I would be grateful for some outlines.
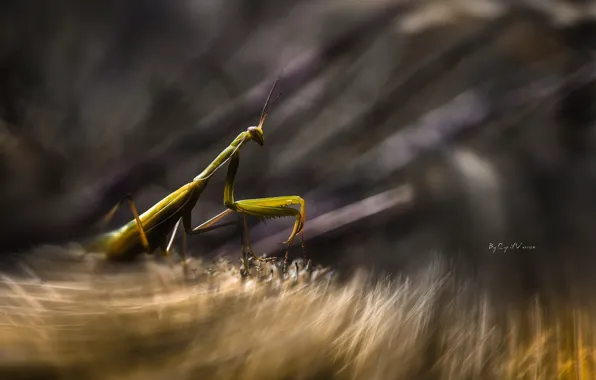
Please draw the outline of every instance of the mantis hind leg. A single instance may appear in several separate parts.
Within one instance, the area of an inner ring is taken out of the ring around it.
[[[137,210],[136,206],[132,197],[130,194],[127,194],[117,203],[103,219],[102,224],[105,227],[109,222],[119,207],[126,201],[128,201],[130,209],[132,212],[138,228],[141,242],[147,253],[151,253],[151,251],[148,240]]]

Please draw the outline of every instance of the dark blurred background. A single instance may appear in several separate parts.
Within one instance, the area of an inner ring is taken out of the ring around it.
[[[307,201],[306,253],[317,262],[338,267],[345,274],[362,265],[382,274],[407,272],[439,253],[464,272],[477,275],[506,294],[529,295],[537,291],[580,301],[594,284],[596,234],[593,51],[596,38],[595,5],[587,1],[392,1],[318,0],[268,1],[210,0],[46,1],[23,0],[0,2],[0,251],[11,259],[41,244],[66,244],[95,234],[94,224],[125,194],[132,193],[142,211],[197,175],[238,133],[255,124],[272,82],[281,74],[278,90],[283,93],[265,125],[265,147],[254,144],[242,150],[236,198],[301,194]],[[192,256],[240,255],[236,231],[220,231],[189,239]],[[293,221],[279,220],[263,223],[250,219],[257,252],[278,253]],[[223,169],[206,189],[192,218],[197,224],[223,210]],[[116,215],[112,227],[132,218],[125,206]],[[491,245],[513,246],[509,251],[488,249]],[[291,252],[298,258],[302,253],[297,243]]]

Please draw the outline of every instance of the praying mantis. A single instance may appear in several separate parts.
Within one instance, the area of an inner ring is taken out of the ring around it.
[[[134,219],[119,228],[101,235],[91,241],[87,246],[88,250],[104,252],[109,260],[129,260],[142,253],[151,254],[159,248],[165,257],[169,254],[175,235],[181,222],[185,231],[183,247],[184,265],[186,270],[186,235],[198,235],[216,229],[228,226],[238,226],[238,222],[217,223],[233,211],[243,215],[242,260],[241,272],[246,276],[249,272],[249,256],[258,261],[273,260],[257,257],[252,250],[246,218],[248,215],[263,218],[295,217],[295,222],[289,238],[284,243],[289,247],[295,236],[299,233],[304,248],[305,201],[300,196],[283,196],[254,199],[234,200],[234,183],[240,159],[239,155],[241,148],[251,141],[255,141],[260,147],[264,145],[263,125],[271,107],[280,95],[270,102],[272,94],[277,84],[277,79],[270,91],[262,111],[258,125],[249,127],[246,131],[242,132],[197,176],[190,182],[182,186],[140,215],[131,194],[124,196],[109,213],[106,219],[110,219],[120,205],[128,200]],[[229,161],[224,190],[224,203],[226,210],[194,228],[191,223],[191,213],[212,176]],[[290,206],[299,206],[299,210]],[[166,238],[171,232],[171,239]],[[286,262],[288,254],[286,250]]]

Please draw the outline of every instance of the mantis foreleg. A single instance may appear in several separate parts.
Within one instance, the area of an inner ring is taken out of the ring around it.
[[[234,201],[234,187],[235,177],[239,164],[239,153],[234,153],[230,160],[224,191],[224,204],[231,210],[247,215],[251,215],[263,218],[276,218],[290,216],[295,217],[295,223],[291,234],[287,241],[283,242],[289,247],[296,234],[301,233],[302,246],[304,249],[303,231],[305,216],[305,202],[300,196],[286,196]],[[300,205],[300,210],[288,207],[292,205]],[[288,251],[286,249],[286,260],[287,262]],[[246,220],[244,220],[246,230]]]

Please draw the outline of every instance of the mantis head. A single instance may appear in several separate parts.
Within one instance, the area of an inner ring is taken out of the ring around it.
[[[264,144],[264,139],[263,130],[261,126],[252,126],[247,129],[247,132],[251,139],[261,146],[265,145]]]
[[[261,146],[265,145],[264,144],[263,125],[268,114],[270,109],[277,100],[281,94],[278,94],[274,100],[270,102],[271,96],[277,84],[278,80],[276,80],[272,87],[270,91],[263,109],[261,115],[258,126],[252,126],[247,129],[247,134],[249,138],[253,140]]]

